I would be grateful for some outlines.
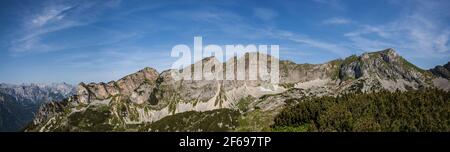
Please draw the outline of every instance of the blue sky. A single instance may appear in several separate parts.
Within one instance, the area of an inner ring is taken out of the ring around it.
[[[26,0],[1,0],[0,5],[0,83],[37,83],[66,82],[74,84],[81,82],[106,82],[118,79],[145,67],[153,67],[160,71],[168,69],[177,58],[170,58],[171,48],[178,44],[192,45],[194,36],[203,36],[203,44],[276,44],[280,45],[280,58],[287,59],[300,63],[322,63],[330,60],[368,51],[375,51],[392,47],[408,60],[422,68],[428,69],[437,65],[447,63],[450,59],[450,10],[450,1],[446,0],[308,0],[296,1],[226,1],[204,0],[196,1],[106,0],[102,1],[80,0],[75,1],[53,0],[44,1]]]

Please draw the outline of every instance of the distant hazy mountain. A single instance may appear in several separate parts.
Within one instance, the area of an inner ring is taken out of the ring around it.
[[[231,131],[235,130],[260,131],[273,123],[273,118],[285,107],[294,104],[304,98],[326,96],[334,96],[351,93],[367,93],[385,90],[392,92],[398,90],[402,91],[415,90],[423,88],[435,88],[446,90],[450,88],[449,80],[439,74],[418,68],[399,55],[392,48],[376,52],[365,53],[359,56],[354,55],[343,59],[337,59],[321,64],[298,64],[268,56],[271,62],[280,62],[280,84],[273,84],[260,80],[204,80],[200,81],[186,80],[175,80],[171,74],[175,70],[167,70],[160,73],[151,68],[146,68],[119,80],[106,83],[79,84],[77,94],[62,102],[46,104],[40,108],[39,113],[26,131]],[[198,62],[191,66],[195,66],[202,62],[204,67],[214,67],[221,64],[216,58],[210,57]],[[231,60],[226,62],[234,65],[239,62],[248,60],[250,55],[246,54],[235,61]],[[224,69],[214,68],[215,73]],[[245,71],[249,70],[249,65],[245,64]]]
[[[38,109],[41,104],[54,101],[60,101],[70,96],[74,95],[75,89],[73,86],[63,83],[59,84],[53,84],[49,85],[41,84],[24,84],[20,85],[6,84],[0,84],[0,131],[19,131],[25,127],[29,123],[30,123]]]

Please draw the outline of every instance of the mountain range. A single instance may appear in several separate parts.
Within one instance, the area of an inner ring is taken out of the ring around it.
[[[0,131],[19,131],[25,127],[34,117],[34,115],[38,110],[39,106],[44,103],[61,101],[66,98],[75,94],[76,88],[71,85],[64,83],[56,83],[47,85],[45,84],[21,84],[23,85],[6,84],[2,83],[0,86]]]
[[[376,92],[385,90],[390,91],[400,91],[417,90],[423,88],[435,88],[447,91],[450,89],[449,73],[449,63],[429,70],[423,70],[406,60],[393,49],[387,49],[377,52],[368,52],[358,56],[354,55],[341,59],[337,59],[321,64],[299,64],[286,60],[280,60],[271,56],[267,56],[270,62],[279,62],[279,83],[275,84],[262,80],[260,74],[257,80],[202,80],[174,79],[172,73],[178,71],[173,69],[167,70],[160,73],[152,68],[146,68],[117,80],[106,83],[80,83],[77,87],[76,94],[58,102],[49,102],[42,105],[32,122],[26,127],[25,131],[188,131],[265,131],[273,122],[274,117],[284,108],[295,104],[302,100],[292,100],[306,98],[326,96],[338,96],[342,94]],[[235,74],[216,67],[221,64],[234,66],[239,62],[245,62],[245,73],[249,72],[249,57],[251,53],[247,53],[243,56],[234,58],[222,63],[214,57],[208,57],[184,69],[195,67],[199,64],[204,67],[214,67],[211,71],[215,74],[222,70],[226,74]]]

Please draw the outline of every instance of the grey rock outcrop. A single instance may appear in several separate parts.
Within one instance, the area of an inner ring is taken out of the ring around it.
[[[434,68],[429,70],[431,72],[435,75],[443,78],[450,79],[450,62],[446,63],[448,64],[442,65],[444,66],[439,65]]]
[[[91,83],[87,84],[81,83],[78,86],[77,92],[78,98],[80,103],[85,104],[89,104],[93,100],[103,100],[120,94],[123,95],[136,97],[132,99],[134,99],[136,103],[142,103],[145,98],[137,98],[135,93],[140,93],[140,94],[144,93],[149,94],[149,90],[153,89],[159,74],[155,69],[149,68],[145,68],[137,72],[129,75],[117,81],[113,81],[106,83],[108,84],[102,83]]]

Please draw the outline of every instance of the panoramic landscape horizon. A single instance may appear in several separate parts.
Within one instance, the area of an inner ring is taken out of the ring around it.
[[[407,60],[425,70],[446,64],[450,58],[449,47],[450,28],[448,24],[450,15],[446,9],[450,6],[447,1],[435,0],[423,2],[418,0],[406,1],[397,0],[365,1],[317,0],[272,2],[268,1],[170,1],[137,1],[125,2],[120,0],[100,1],[87,1],[55,0],[33,1],[24,0],[20,1],[3,1],[0,12],[2,25],[0,40],[0,76],[0,82],[16,84],[29,83],[45,83],[64,82],[75,85],[81,82],[108,82],[147,67],[152,67],[161,72],[170,68],[178,58],[172,57],[170,53],[173,47],[179,44],[185,44],[193,47],[193,37],[202,36],[204,45],[215,44],[220,46],[240,44],[244,45],[255,44],[279,45],[280,58],[298,63],[321,64],[334,59],[370,52],[393,48]]]
[[[0,2],[0,114],[0,132],[153,132],[136,135],[147,139],[139,142],[122,138],[125,142],[137,144],[151,140],[157,140],[167,147],[199,147],[209,149],[218,145],[225,147],[237,147],[257,144],[264,149],[273,145],[280,148],[280,141],[299,142],[308,134],[287,134],[293,132],[422,132],[450,132],[450,10],[450,0],[324,0],[238,1],[190,0],[186,1],[140,0],[5,0]],[[157,132],[179,132],[170,136],[159,139]],[[182,134],[189,132],[222,132],[223,134],[201,134]],[[394,141],[399,137],[384,141],[379,140],[374,143]],[[90,133],[67,143],[73,143]],[[278,131],[285,134],[270,134]],[[113,134],[108,142],[114,141]]]

